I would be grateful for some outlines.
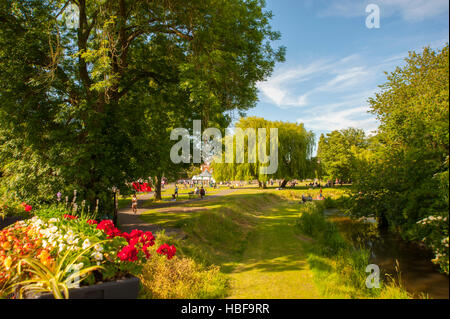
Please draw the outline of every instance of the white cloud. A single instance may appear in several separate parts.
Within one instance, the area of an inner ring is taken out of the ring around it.
[[[371,88],[376,87],[376,79],[378,75],[383,75],[380,63],[373,66],[366,64],[358,54],[354,54],[340,59],[314,61],[308,65],[302,65],[293,67],[289,69],[279,69],[271,78],[264,82],[258,83],[258,88],[262,94],[262,98],[268,102],[284,109],[295,107],[309,107],[317,105],[319,99],[324,97],[325,94],[330,95],[348,95],[354,92],[367,91],[368,87]],[[330,97],[334,99],[337,97]]]
[[[369,107],[367,100],[379,90],[378,86],[386,81],[385,71],[393,71],[408,55],[407,51],[389,56],[375,58],[371,57],[364,58],[359,54],[353,54],[343,58],[314,61],[308,64],[295,66],[288,69],[279,68],[269,80],[258,84],[260,91],[260,99],[281,109],[295,109],[297,121],[304,123],[306,128],[315,131],[329,131],[342,129],[350,127],[356,127],[364,129],[368,133],[377,129],[378,123],[374,115],[368,113]]]
[[[366,6],[371,3],[379,5],[382,17],[387,17],[399,14],[404,20],[412,22],[420,21],[434,17],[443,13],[448,13],[449,5],[448,0],[361,0],[357,1],[353,0],[328,0],[322,1],[326,8],[319,15],[323,17],[326,16],[334,16],[355,17],[368,15],[365,11]]]
[[[295,84],[308,81],[315,76],[330,69],[330,64],[322,60],[320,61],[316,61],[306,66],[298,66],[294,68],[286,70],[282,70],[278,72],[267,81],[258,83],[258,88],[271,102],[280,107],[298,107],[307,105],[308,94],[303,94],[297,95],[291,94],[289,86]]]
[[[297,121],[304,123],[306,128],[316,131],[328,131],[353,127],[358,127],[363,129],[368,133],[378,126],[373,116],[367,113],[368,109],[367,100],[370,96],[373,96],[378,84],[377,79],[384,78],[383,70],[388,66],[384,62],[370,64],[364,61],[360,55],[353,54],[340,59],[315,61],[307,65],[296,66],[290,69],[277,71],[275,75],[267,81],[258,85],[264,99],[282,109],[296,108],[300,110],[302,115]]]
[[[353,88],[358,86],[370,76],[370,70],[365,66],[355,65],[360,59],[358,55],[354,54],[339,60],[325,60],[315,61],[308,65],[295,67],[290,69],[279,69],[271,78],[264,82],[258,83],[258,87],[265,98],[276,105],[281,108],[302,107],[310,105],[309,98],[322,92],[338,92]],[[313,87],[309,89],[304,88],[309,87],[314,83]]]
[[[376,119],[367,114],[368,106],[363,106],[359,107],[356,107],[343,110],[335,110],[333,111],[329,110],[321,112],[320,114],[312,117],[299,118],[296,122],[304,123],[305,127],[314,131],[330,131],[343,129],[351,127],[360,128],[369,133],[377,129],[378,124]]]

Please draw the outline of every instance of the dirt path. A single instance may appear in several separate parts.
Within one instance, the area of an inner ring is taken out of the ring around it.
[[[145,206],[145,202],[154,197],[154,192],[141,195],[138,195],[138,208],[136,214],[133,212],[131,207],[123,208],[118,211],[118,219],[119,229],[123,231],[129,232],[134,229],[139,229],[139,230],[155,232],[160,231],[164,229],[167,236],[183,236],[179,229],[167,227],[162,228],[161,226],[144,222],[140,217],[141,214],[151,209],[162,208],[167,208],[169,211],[173,209],[180,210],[178,206],[186,203],[198,201],[207,201],[215,197],[224,196],[236,191],[236,189],[223,189],[214,194],[206,196],[204,199],[194,199],[178,201],[169,201],[161,203],[157,203]]]

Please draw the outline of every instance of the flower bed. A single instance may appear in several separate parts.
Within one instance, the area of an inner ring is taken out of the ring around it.
[[[176,251],[175,247],[165,244],[158,248],[154,247],[155,239],[152,233],[135,230],[129,233],[121,232],[116,228],[111,220],[96,221],[54,211],[42,211],[32,218],[24,221],[20,221],[0,231],[0,295],[19,298],[30,292],[52,292],[55,298],[68,297],[68,289],[84,286],[94,285],[99,282],[110,282],[121,278],[139,274],[145,261],[154,253],[165,255],[171,260]],[[57,282],[56,288],[51,282]],[[53,281],[47,279],[52,277]]]

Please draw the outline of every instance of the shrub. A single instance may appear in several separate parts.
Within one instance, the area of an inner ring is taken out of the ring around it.
[[[31,214],[32,206],[29,205],[25,203],[12,202],[8,202],[1,199],[0,200],[0,221],[8,216],[16,216],[26,218],[31,217]]]
[[[140,278],[144,287],[141,293],[141,298],[160,299],[202,299],[221,298],[226,296],[228,288],[228,281],[225,275],[221,273],[218,266],[205,267],[189,258],[180,258],[176,257],[169,261],[159,256],[153,256],[144,266],[142,274]]]
[[[317,240],[322,245],[319,245],[322,254],[327,255],[333,255],[338,253],[342,249],[346,248],[346,242],[339,233],[335,224],[326,220],[326,219],[323,215],[323,211],[325,206],[323,202],[306,202],[301,209],[301,215],[297,221],[297,225],[301,232]]]
[[[318,236],[326,227],[326,221],[316,204],[312,202],[306,202],[301,208],[301,215],[297,221],[297,225],[302,233],[303,233],[314,238]]]
[[[424,233],[422,241],[426,243],[428,247],[432,247],[435,257],[432,262],[439,265],[442,272],[449,274],[449,233],[448,212],[446,212],[446,215],[436,216],[429,216],[417,222],[417,223]]]

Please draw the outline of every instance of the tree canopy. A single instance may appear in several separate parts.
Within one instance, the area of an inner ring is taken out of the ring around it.
[[[398,230],[407,239],[421,239],[429,235],[424,233],[417,221],[432,215],[448,218],[448,193],[449,189],[448,170],[449,144],[449,53],[448,44],[441,50],[435,51],[427,47],[420,53],[411,52],[406,60],[406,65],[398,68],[387,77],[387,82],[380,87],[380,92],[369,100],[372,112],[376,114],[381,124],[376,135],[371,142],[369,153],[358,172],[359,177],[355,187],[356,196],[354,197],[353,212],[360,215],[370,213],[377,216],[393,229]],[[448,221],[447,228],[439,230],[440,236],[448,237]],[[448,271],[448,253],[447,255],[447,273]]]
[[[167,159],[161,152],[169,149],[165,143],[167,130],[173,125],[184,125],[193,119],[202,119],[205,124],[213,123],[225,128],[231,120],[226,112],[232,110],[244,111],[254,106],[257,96],[256,83],[269,77],[276,61],[283,61],[285,48],[273,48],[271,43],[281,36],[270,28],[271,12],[264,10],[265,1],[219,0],[192,1],[170,0],[105,0],[97,1],[75,0],[15,0],[0,2],[0,125],[1,191],[4,196],[15,196],[29,202],[48,200],[58,191],[79,190],[80,196],[92,201],[99,197],[103,203],[108,203],[108,190],[113,186],[121,187],[125,181],[141,174],[147,176],[161,169]]]
[[[223,153],[222,163],[213,162],[214,174],[215,179],[219,181],[238,180],[257,180],[263,188],[269,179],[274,178],[286,180],[297,178],[304,178],[308,175],[311,165],[310,160],[314,142],[314,136],[312,132],[306,130],[302,124],[277,121],[269,121],[262,118],[254,117],[248,117],[242,118],[235,125],[236,129],[241,129],[245,134],[247,129],[254,129],[257,136],[257,129],[265,129],[267,138],[270,134],[270,128],[278,128],[277,139],[278,149],[277,156],[278,164],[276,172],[272,174],[267,174],[261,173],[260,168],[269,166],[267,163],[263,163],[258,155],[253,164],[249,159],[249,150],[248,135],[245,135],[244,142],[244,153],[245,157],[241,163],[236,160],[237,133],[233,137],[233,163],[227,163]],[[266,138],[266,153],[270,153],[270,139]],[[255,150],[255,154],[259,154],[257,142]]]
[[[354,128],[350,128],[337,131],[337,130],[327,134],[326,136],[322,134],[319,140],[317,157],[325,171],[322,175],[327,175],[332,179],[339,179],[347,181],[347,180],[355,178],[355,173],[357,169],[358,154],[363,150],[368,148],[368,141],[365,133],[363,130]]]

